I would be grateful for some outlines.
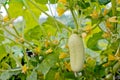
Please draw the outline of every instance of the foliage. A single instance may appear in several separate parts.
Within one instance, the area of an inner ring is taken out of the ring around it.
[[[1,10],[0,13],[0,80],[57,80],[102,80],[100,79],[109,80],[115,80],[113,79],[119,80],[120,73],[119,69],[120,69],[120,15],[120,0],[64,0],[0,0],[0,10],[2,6],[6,10],[7,14],[6,16],[2,16]],[[73,33],[77,33],[83,39],[85,48],[85,55],[84,68],[80,71],[75,74],[71,69],[70,63],[68,43],[68,37]],[[44,13],[48,17],[40,22],[40,16]],[[51,4],[56,5],[56,12],[52,11]],[[52,15],[48,14],[47,11],[49,9]],[[58,16],[54,16],[53,13],[57,13]],[[71,13],[67,16],[66,13]]]

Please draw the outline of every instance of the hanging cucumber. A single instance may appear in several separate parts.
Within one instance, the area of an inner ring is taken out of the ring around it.
[[[83,54],[85,54],[83,42],[81,38],[76,34],[73,34],[69,37],[68,44],[69,49],[70,53],[70,62],[72,71],[75,72],[81,71],[83,68],[85,55]]]

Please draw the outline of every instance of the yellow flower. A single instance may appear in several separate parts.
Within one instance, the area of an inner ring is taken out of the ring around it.
[[[58,2],[60,2],[64,4],[66,4],[66,0],[58,0]]]
[[[47,50],[46,53],[47,54],[54,52],[53,51],[51,48]]]
[[[61,54],[60,52],[59,59],[67,58],[66,57],[68,56],[67,53],[62,52]]]
[[[9,21],[9,17],[8,16],[4,16],[6,17],[3,17],[3,21],[5,22]]]
[[[38,47],[34,48],[34,50],[36,54],[39,53],[40,53],[40,49],[41,48]]]
[[[20,38],[16,38],[15,41],[17,42],[24,43],[24,38],[22,37]]]
[[[85,30],[87,33],[91,31],[92,30],[92,26],[88,24],[89,25],[85,26]]]
[[[116,60],[116,57],[110,54],[109,56],[108,54],[108,60],[111,61]]]
[[[47,39],[45,42],[45,47],[47,48],[49,45],[49,41]]]
[[[24,38],[22,36],[19,40],[20,43],[24,43]]]
[[[118,22],[117,17],[115,16],[111,17],[107,20],[110,22]]]
[[[111,62],[108,62],[102,65],[104,67],[108,67],[110,63]]]
[[[89,15],[94,19],[98,18],[98,13],[95,9],[92,14]]]
[[[108,10],[106,9],[104,9],[103,16],[105,16],[108,12]]]
[[[111,24],[107,19],[106,23],[106,27],[111,28],[112,28],[112,25]]]
[[[56,45],[60,42],[57,40],[53,40],[53,44]]]
[[[109,32],[105,32],[102,36],[103,38],[107,38],[111,36]]]
[[[23,67],[22,65],[22,73],[26,74],[25,73],[27,72],[28,68],[25,64]]]
[[[117,4],[120,5],[120,0],[117,0]]]
[[[55,80],[60,80],[60,74],[61,73],[57,72],[55,74]]]
[[[48,35],[49,38],[52,34],[51,32],[48,32],[47,36]]]
[[[71,68],[70,63],[64,62],[65,67],[68,71],[72,71]]]
[[[58,16],[62,16],[62,15],[65,11],[66,10],[60,7],[58,7],[57,10]]]

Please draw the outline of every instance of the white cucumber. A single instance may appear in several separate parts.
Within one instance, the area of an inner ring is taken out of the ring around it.
[[[68,44],[69,49],[70,53],[70,63],[72,71],[75,72],[81,71],[83,69],[84,61],[84,52],[85,54],[83,42],[81,38],[76,34],[73,34],[69,37]]]

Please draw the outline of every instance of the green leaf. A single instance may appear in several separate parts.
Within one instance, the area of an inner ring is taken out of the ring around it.
[[[40,26],[38,26],[40,25],[36,26],[32,29],[28,30],[25,34],[25,38],[28,40],[32,40],[30,41],[35,40],[39,40],[42,36],[42,34]]]
[[[102,36],[103,32],[99,32],[99,33],[92,34],[94,35],[88,39],[87,43],[87,47],[91,49],[96,51],[99,50],[100,50],[98,46],[98,40],[102,39]]]
[[[19,16],[22,16],[23,12],[23,5],[24,7],[22,0],[10,0],[9,2],[9,6],[8,11],[11,18],[15,18]]]
[[[98,0],[99,4],[104,5],[105,5],[111,1],[109,0]]]
[[[83,9],[85,9],[89,7],[90,7],[90,6],[89,2],[78,1],[78,5]]]
[[[5,47],[2,45],[0,45],[0,62],[1,60],[1,59],[7,55]]]
[[[58,52],[54,53],[52,53],[47,56],[42,62],[43,63],[39,64],[38,68],[36,69],[41,72],[45,75],[47,74],[51,67],[55,65],[55,64],[58,60],[58,55],[60,55],[56,53]]]
[[[64,77],[70,79],[75,79],[75,76],[73,72],[64,72]]]
[[[39,16],[41,13],[41,11],[35,7],[32,3],[29,2],[31,1],[26,0],[25,2],[27,3],[24,5],[22,0],[10,0],[9,5],[8,11],[10,15],[11,18],[15,18],[19,16],[23,16],[24,19],[26,23],[25,32],[33,28],[40,23],[38,22],[39,20]],[[46,5],[38,4],[36,4],[40,6],[38,7],[41,7],[44,11],[48,9],[47,8]]]
[[[51,33],[51,35],[54,35],[56,31],[56,28],[51,25],[47,24],[43,24],[45,25],[43,26],[45,30],[47,33]]]
[[[49,26],[47,25],[51,26],[48,28],[51,28],[51,30],[54,29],[54,30],[58,28],[61,30],[63,28],[68,27],[66,26],[57,20],[53,20],[52,18],[48,17],[46,21],[43,23],[42,22],[43,27],[45,25]],[[51,32],[55,33],[52,31],[51,31]],[[49,30],[49,31],[50,31],[50,30]]]
[[[31,71],[33,72],[29,75],[31,76],[27,76],[27,79],[25,80],[37,80],[37,73],[35,71]]]
[[[96,65],[94,71],[95,75],[100,76],[98,77],[103,77],[105,74],[105,68],[101,65]],[[97,73],[98,72],[100,73]]]

